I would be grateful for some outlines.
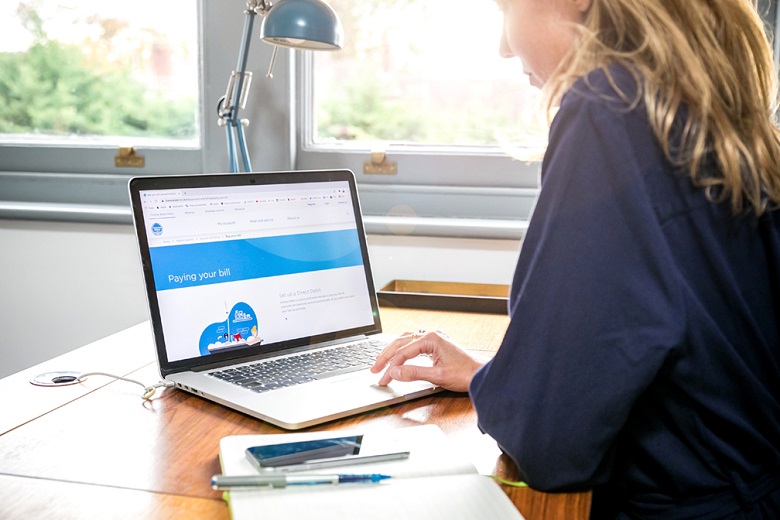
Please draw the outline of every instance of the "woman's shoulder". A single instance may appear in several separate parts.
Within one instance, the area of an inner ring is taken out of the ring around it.
[[[612,129],[627,138],[630,133],[632,141],[641,141],[643,145],[653,147],[655,142],[655,136],[649,123],[644,97],[641,74],[636,70],[620,64],[614,64],[608,67],[595,69],[577,79],[562,97],[559,109],[553,119],[550,135],[550,145],[557,139],[577,134],[579,139],[584,134],[604,134],[605,129]]]
[[[564,95],[561,101],[561,109],[570,104],[594,104],[620,111],[632,111],[643,106],[642,89],[642,76],[638,71],[625,64],[616,63],[611,65],[595,69],[577,79]]]

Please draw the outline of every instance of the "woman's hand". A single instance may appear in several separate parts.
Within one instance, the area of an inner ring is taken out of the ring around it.
[[[378,384],[386,387],[392,380],[405,381],[425,380],[449,390],[467,393],[470,381],[481,364],[453,342],[444,333],[420,331],[416,333],[407,332],[389,344],[379,356],[370,371],[378,373],[387,367]],[[430,356],[433,360],[433,367],[424,367],[404,364],[405,362],[422,354]]]

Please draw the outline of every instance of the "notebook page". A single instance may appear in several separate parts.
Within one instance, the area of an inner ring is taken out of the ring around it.
[[[364,442],[378,450],[388,443],[411,451],[409,459],[296,473],[301,476],[310,473],[381,473],[392,475],[392,479],[376,484],[293,486],[281,489],[267,488],[230,491],[230,507],[233,520],[256,518],[315,519],[415,519],[452,520],[481,518],[522,520],[522,516],[499,486],[489,477],[477,474],[476,470],[451,443],[450,439],[434,424],[374,432],[362,432],[357,430],[314,432],[273,435],[247,435],[224,437],[220,444],[220,459],[224,473],[229,475],[258,474],[246,458],[243,451],[249,446],[365,433]]]
[[[268,518],[330,520],[361,519],[370,518],[374,520],[467,520],[488,518],[492,520],[523,520],[522,516],[499,486],[488,477],[474,474],[423,478],[393,479],[375,485],[365,484],[331,486],[295,487],[280,489],[267,488],[247,491],[231,491],[231,511],[233,520]]]

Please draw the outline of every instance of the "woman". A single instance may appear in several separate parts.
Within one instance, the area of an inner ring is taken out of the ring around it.
[[[780,518],[780,210],[780,141],[771,117],[775,109],[775,71],[762,23],[751,0],[500,0],[505,19],[500,53],[521,58],[524,70],[559,109],[552,122],[539,199],[523,245],[511,291],[510,324],[496,358],[482,366],[440,333],[404,334],[378,357],[374,372],[385,370],[379,384],[397,380],[427,379],[455,391],[469,391],[481,426],[515,462],[527,484],[543,491],[593,489],[593,518]],[[433,368],[408,367],[404,362],[422,353],[434,356]]]

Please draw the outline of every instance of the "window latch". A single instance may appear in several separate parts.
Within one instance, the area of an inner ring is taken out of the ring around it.
[[[115,157],[115,167],[122,167],[143,168],[145,165],[145,157],[136,153],[135,148],[131,146],[129,147],[119,147],[118,153]]]
[[[368,162],[364,162],[363,169],[363,174],[378,174],[393,175],[397,174],[397,163],[388,160],[385,151],[375,151],[371,153],[371,160]]]

